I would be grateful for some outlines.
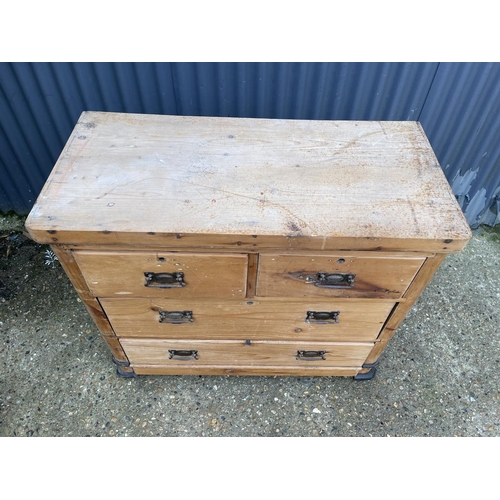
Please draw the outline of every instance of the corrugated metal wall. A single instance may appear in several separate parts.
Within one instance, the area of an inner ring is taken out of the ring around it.
[[[471,224],[476,225],[482,221],[493,223],[496,217],[495,198],[500,190],[498,161],[500,144],[494,141],[500,131],[499,94],[500,64],[431,63],[0,63],[0,209],[27,213],[33,204],[82,110],[169,114],[310,119],[420,120]]]
[[[500,63],[441,63],[438,70],[421,115],[420,120],[469,223],[474,227],[482,223],[492,225],[498,222],[500,199]]]

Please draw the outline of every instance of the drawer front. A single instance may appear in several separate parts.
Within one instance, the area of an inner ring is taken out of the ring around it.
[[[246,282],[248,259],[247,254],[193,254],[158,252],[119,252],[75,251],[74,255],[90,290],[97,297],[154,297],[177,298],[200,297],[229,298],[240,298],[246,296]]]
[[[370,343],[327,343],[305,342],[278,342],[256,341],[248,343],[241,341],[194,341],[146,339],[127,339],[120,339],[120,341],[132,365],[184,365],[201,366],[206,365],[286,366],[321,366],[360,367],[366,359],[374,344]]]
[[[173,300],[127,299],[110,299],[101,299],[101,303],[118,337],[154,337],[176,339],[234,339],[344,341],[372,341],[376,339],[394,303],[386,301],[352,300],[327,301],[323,300],[276,299],[228,300],[223,301],[195,299],[189,301]]]
[[[425,260],[423,257],[401,257],[359,256],[352,257],[344,254],[324,256],[302,256],[271,254],[262,254],[260,258],[257,285],[257,295],[265,297],[335,297],[396,299],[402,296]]]

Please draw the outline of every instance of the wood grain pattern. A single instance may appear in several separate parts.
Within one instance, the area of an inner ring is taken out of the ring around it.
[[[98,300],[94,298],[89,290],[71,251],[61,249],[56,244],[51,247],[68,277],[72,283],[91,317],[100,331],[110,350],[113,357],[119,361],[124,363],[128,363],[128,359],[125,354]]]
[[[186,298],[190,297],[243,298],[246,294],[246,280],[248,256],[244,254],[187,254],[163,252],[121,252],[87,251],[74,251],[74,256],[86,281],[88,288],[95,296],[104,297],[131,297]],[[146,286],[145,272],[166,273],[183,272],[186,286],[178,288],[155,288]]]
[[[166,365],[134,365],[134,372],[139,375],[196,375],[209,376],[220,375],[247,376],[351,376],[357,375],[360,371],[359,367],[331,367],[303,366],[299,367],[281,366],[260,366],[238,365],[194,366]]]
[[[420,253],[457,253],[466,245],[467,241],[459,240],[429,240],[422,238],[407,239],[366,237],[367,238],[345,237],[313,237],[286,235],[262,236],[202,234],[115,232],[107,230],[100,232],[91,231],[84,233],[76,231],[68,231],[60,232],[52,230],[38,232],[31,231],[32,238],[37,242],[50,244],[59,243],[74,247],[101,246],[128,246],[128,249],[144,246],[148,247],[175,248],[180,251],[184,251],[188,248],[206,249],[210,251],[249,252],[254,252],[262,250],[309,251],[362,251],[385,252],[392,251],[399,252],[404,251]]]
[[[396,299],[402,296],[425,259],[421,257],[383,257],[367,253],[354,257],[344,254],[321,256],[268,254],[260,256],[257,290],[257,296],[320,297],[382,298]],[[354,287],[336,289],[316,287],[313,283],[306,283],[304,275],[315,275],[320,272],[333,273],[350,273],[355,274]]]
[[[142,338],[148,337],[179,339],[220,339],[340,341],[374,341],[395,303],[388,301],[350,300],[327,301],[318,299],[296,300],[254,299],[250,301],[193,299],[188,301],[174,300],[124,299],[101,299],[101,303],[118,337]],[[159,310],[176,311],[192,310],[193,322],[178,324],[160,323]],[[306,322],[307,311],[339,311],[338,324],[318,324]]]
[[[128,249],[142,247],[153,247],[170,248],[185,252],[188,248],[205,249],[209,251],[244,252],[254,252],[263,250],[308,251],[364,251],[383,252],[394,251],[399,252],[404,251],[422,253],[457,253],[466,245],[467,241],[459,240],[429,240],[422,238],[407,239],[366,237],[367,238],[318,236],[312,237],[288,235],[261,236],[204,234],[154,233],[131,232],[125,233],[106,230],[97,232],[63,231],[48,230],[46,231],[31,231],[32,238],[37,242],[50,244],[59,243],[76,247],[99,246],[128,246]]]
[[[247,286],[247,291],[246,298],[254,298],[256,291],[257,279],[259,259],[259,254],[254,253],[250,253],[248,256]]]
[[[446,254],[439,254],[434,257],[427,259],[412,283],[405,295],[405,302],[398,304],[388,319],[378,339],[377,343],[368,357],[366,363],[375,363],[391,338],[395,333],[397,328],[401,323],[411,308],[431,279],[446,257]]]
[[[178,235],[197,235],[190,245],[212,244],[216,241],[237,241],[257,235],[280,248],[287,238],[293,245],[326,249],[338,239],[351,242],[346,248],[365,248],[366,238],[374,238],[373,246],[408,249],[429,240],[456,252],[470,239],[471,232],[422,129],[414,122],[322,121],[165,116],[88,112],[82,115],[27,220],[26,227],[35,240],[63,243],[93,242],[114,243],[137,240],[139,236],[152,233],[145,239],[174,238]]]
[[[222,247],[215,250],[211,247],[195,246],[191,247],[149,245],[144,242],[140,245],[130,244],[117,244],[107,245],[87,243],[83,245],[62,244],[57,247],[67,250],[83,250],[123,252],[139,251],[151,253],[165,252],[176,253],[215,253],[219,254],[232,253],[253,253],[257,257],[257,250],[245,248],[238,246],[237,252],[233,246]],[[373,249],[369,251],[363,250],[355,250],[343,249],[341,252],[337,251],[333,253],[321,251],[308,250],[306,253],[299,249],[289,248],[263,248],[258,250],[258,255],[263,254],[269,254],[292,255],[304,254],[310,256],[324,256],[331,255],[338,256],[339,252],[344,257],[366,257],[371,256],[375,258],[391,258],[434,257],[437,252],[423,251],[383,251],[379,249]]]
[[[290,342],[279,342],[253,341],[248,345],[242,341],[225,341],[134,339],[127,339],[119,339],[130,360],[131,366],[140,365],[189,365],[193,366],[214,365],[241,365],[258,366],[275,365],[300,367],[305,366],[344,367],[361,367],[374,343]],[[324,360],[297,360],[297,350],[326,351]],[[196,350],[198,356],[198,360],[188,359],[182,360],[170,359],[169,350]]]

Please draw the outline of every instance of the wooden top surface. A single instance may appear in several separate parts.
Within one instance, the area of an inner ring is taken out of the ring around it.
[[[130,242],[149,232],[164,237],[178,233],[197,236],[197,242],[208,245],[230,235],[257,240],[271,246],[282,241],[303,240],[295,246],[323,249],[340,248],[337,243],[360,242],[352,248],[368,248],[361,240],[372,239],[382,248],[427,249],[449,252],[461,249],[472,234],[420,125],[415,122],[321,121],[172,116],[85,112],[80,118],[27,220],[26,228],[39,242],[78,243],[127,243],[127,238],[116,233],[128,233]]]

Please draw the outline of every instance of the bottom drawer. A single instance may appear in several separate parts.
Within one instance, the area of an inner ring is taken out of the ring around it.
[[[343,367],[299,366],[261,366],[239,365],[205,365],[195,366],[187,364],[185,365],[134,365],[134,373],[137,375],[186,375],[209,376],[220,375],[255,376],[315,376],[313,377],[326,376],[330,377],[337,376],[357,376],[360,372],[360,367]]]
[[[233,341],[229,340],[215,341],[200,341],[145,339],[130,339],[126,338],[120,340],[132,367],[139,365],[185,366],[197,367],[218,366],[267,366],[300,367],[361,367],[375,343],[347,342],[303,342]]]

